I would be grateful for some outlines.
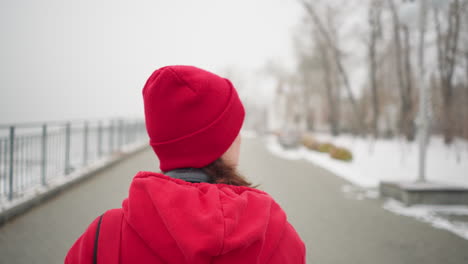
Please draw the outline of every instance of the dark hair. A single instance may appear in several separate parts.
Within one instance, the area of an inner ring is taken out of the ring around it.
[[[218,183],[239,186],[243,186],[255,188],[258,186],[252,186],[252,183],[246,180],[246,178],[239,173],[235,167],[230,166],[220,158],[206,166],[202,168],[206,174],[210,177],[210,182],[214,183]]]

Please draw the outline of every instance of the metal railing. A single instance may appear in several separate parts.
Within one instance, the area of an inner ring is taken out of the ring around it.
[[[46,123],[42,124],[38,123],[21,124],[8,126],[0,126],[0,201],[10,201],[23,195],[38,186],[47,186],[51,179],[57,177],[65,177],[74,171],[115,153],[123,150],[123,148],[131,144],[142,143],[147,139],[145,124],[143,120],[128,120],[121,119],[117,120],[64,122]]]

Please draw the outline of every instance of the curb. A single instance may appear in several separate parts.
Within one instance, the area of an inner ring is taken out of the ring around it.
[[[439,183],[417,182],[391,182],[381,181],[379,188],[381,196],[392,198],[401,202],[406,206],[419,205],[423,204],[430,205],[468,205],[468,188],[460,186]]]
[[[112,155],[104,164],[98,165],[93,165],[80,169],[81,173],[70,180],[61,184],[57,185],[25,200],[7,209],[0,212],[0,227],[4,225],[9,221],[25,213],[31,209],[39,205],[44,203],[50,199],[88,179],[90,179],[98,173],[113,166],[126,159],[139,153],[148,148],[148,144],[146,143],[125,152],[119,152]]]

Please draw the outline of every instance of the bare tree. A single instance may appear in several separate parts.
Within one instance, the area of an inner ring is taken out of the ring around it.
[[[317,40],[317,49],[318,47],[320,61],[323,68],[322,68],[326,93],[326,97],[328,106],[328,114],[327,118],[330,125],[331,133],[335,136],[339,134],[339,108],[338,110],[339,102],[338,97],[336,97],[335,90],[335,83],[333,79],[334,75],[332,65],[330,64],[331,60],[331,56],[325,45],[322,40]]]
[[[425,42],[427,27],[427,23],[428,7],[427,2],[426,0],[422,0],[422,4],[420,8],[419,34],[418,60],[419,66],[419,75],[421,79],[420,81],[424,81],[425,75],[426,75],[425,56],[425,51],[426,47]]]
[[[463,126],[463,137],[468,138],[468,81],[468,0],[464,0],[462,3],[462,22],[463,20],[462,29],[462,33],[464,37],[463,39],[462,46],[465,48],[461,51],[464,62],[463,66],[465,70],[465,82],[464,99],[464,103],[461,105],[465,108],[464,114],[463,121],[461,125]]]
[[[311,131],[315,128],[314,123],[319,120],[326,120],[331,134],[337,136],[340,132],[340,99],[338,77],[331,50],[322,38],[314,25],[308,16],[304,16],[303,21],[297,29],[299,31],[294,36],[294,46],[298,61],[296,75],[299,76],[304,113],[307,129]],[[328,9],[326,23],[330,29],[334,28],[335,21],[331,15],[333,13]],[[336,30],[330,30],[331,37],[335,39]],[[320,102],[319,107],[317,104],[317,97],[321,98]]]
[[[395,48],[396,67],[399,84],[400,100],[400,111],[399,128],[405,135],[408,140],[413,140],[415,136],[415,130],[413,121],[414,113],[414,105],[412,99],[411,70],[410,53],[409,30],[407,26],[403,26],[400,20],[396,7],[395,0],[388,0],[392,17],[393,37]],[[404,43],[402,42],[401,35],[402,28],[404,32]]]
[[[370,37],[368,43],[369,74],[372,100],[372,114],[373,112],[372,121],[372,131],[375,138],[379,137],[379,131],[378,124],[380,113],[380,106],[378,96],[377,71],[378,64],[377,53],[377,49],[378,41],[381,36],[381,25],[380,20],[381,12],[382,8],[380,0],[372,0],[369,7],[369,16],[368,20],[370,28]]]
[[[324,42],[331,51],[332,57],[337,70],[344,86],[346,90],[349,101],[354,115],[356,125],[362,130],[365,127],[362,120],[362,115],[355,98],[350,84],[348,75],[343,65],[342,58],[342,54],[336,44],[336,40],[332,36],[329,29],[326,25],[318,15],[313,5],[305,0],[300,0],[301,3],[309,15],[313,22],[316,28]]]
[[[299,24],[293,38],[294,48],[297,58],[296,75],[298,75],[300,89],[301,91],[302,114],[304,117],[306,131],[313,131],[316,127],[316,117],[319,112],[317,104],[314,103],[314,98],[322,96],[322,83],[319,83],[318,77],[321,73],[321,66],[318,57],[314,41],[315,41],[311,36],[311,25],[303,17],[303,23]]]
[[[318,108],[320,107],[314,102],[317,102],[317,97],[322,98],[321,102],[328,102],[325,95],[323,82],[321,78],[324,74],[324,68],[321,59],[321,53],[318,48],[316,43],[308,42],[306,47],[296,47],[298,54],[297,74],[299,77],[299,82],[303,112],[306,128],[309,131],[313,131],[316,127],[316,123],[318,115],[321,112]],[[305,39],[296,39],[297,41],[302,43],[297,46],[304,45]],[[303,34],[301,38],[305,37],[310,38],[310,34],[305,35]]]
[[[467,48],[464,55],[465,55],[465,108],[464,124],[464,129],[463,136],[466,138],[464,139],[468,139],[468,107],[466,104],[467,101],[468,103],[468,48]],[[464,47],[468,47],[468,43],[467,45]]]
[[[447,145],[452,142],[454,137],[454,126],[455,122],[454,117],[454,97],[454,87],[453,80],[455,69],[457,62],[459,35],[460,37],[461,15],[461,9],[460,0],[453,0],[449,5],[445,18],[446,18],[446,30],[442,30],[441,10],[436,7],[434,9],[434,20],[437,37],[437,55],[439,75],[441,85],[441,89],[443,113],[442,126],[444,137],[444,141]]]

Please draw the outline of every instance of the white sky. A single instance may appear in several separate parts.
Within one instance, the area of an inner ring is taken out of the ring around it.
[[[125,1],[121,0],[46,0],[42,1],[26,0],[0,1],[0,123],[88,118],[104,118],[112,116],[143,116],[141,92],[142,86],[152,71],[162,66],[172,64],[191,64],[219,73],[233,66],[238,71],[252,72],[259,68],[271,57],[291,67],[293,61],[291,48],[292,32],[302,13],[301,7],[293,0],[239,0],[233,1],[221,0],[173,1],[152,0]]]

